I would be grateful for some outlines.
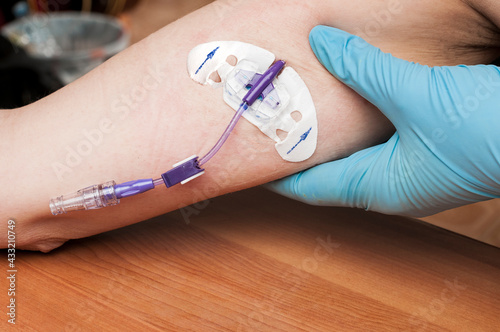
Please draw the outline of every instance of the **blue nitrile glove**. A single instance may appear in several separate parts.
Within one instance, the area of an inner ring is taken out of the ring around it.
[[[313,29],[310,35],[311,46],[319,60],[331,73],[381,110],[394,125],[397,131],[386,143],[360,151],[347,158],[321,165],[267,185],[274,191],[311,204],[357,207],[389,214],[398,214],[419,217],[475,202],[500,197],[500,69],[495,66],[484,66],[428,67],[398,59],[375,48],[360,38],[334,28],[320,26]]]

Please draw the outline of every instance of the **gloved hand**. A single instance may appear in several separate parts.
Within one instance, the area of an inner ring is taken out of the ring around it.
[[[500,196],[500,69],[495,66],[484,66],[428,67],[398,59],[375,48],[360,38],[334,28],[318,26],[311,31],[310,38],[311,46],[319,60],[335,77],[349,86],[381,110],[394,125],[397,131],[386,143],[360,151],[344,159],[324,164],[267,185],[273,190],[287,196],[312,204],[356,207],[384,213],[406,215],[418,217],[430,215],[448,209]]]

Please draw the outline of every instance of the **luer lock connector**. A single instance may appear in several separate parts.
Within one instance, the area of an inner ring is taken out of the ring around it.
[[[87,210],[96,209],[109,206],[117,205],[120,201],[116,196],[115,191],[115,181],[110,181],[105,183],[88,187],[71,194],[60,196],[50,200],[50,209],[53,215],[56,215],[78,210]]]

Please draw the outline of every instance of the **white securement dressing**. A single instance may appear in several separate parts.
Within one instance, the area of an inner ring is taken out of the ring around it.
[[[312,156],[316,149],[318,132],[316,110],[308,88],[295,70],[290,67],[286,67],[282,72],[264,92],[261,97],[242,115],[275,142],[275,148],[283,159],[292,162],[301,162]],[[254,45],[236,41],[217,41],[199,45],[192,50],[188,57],[188,71],[191,78],[198,83],[216,88],[223,87],[223,100],[236,111],[239,107],[251,84],[272,65],[275,60],[274,54]]]

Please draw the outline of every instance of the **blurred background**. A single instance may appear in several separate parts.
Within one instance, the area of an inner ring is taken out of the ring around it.
[[[45,96],[82,75],[129,45],[138,41],[171,22],[213,1],[212,0],[28,0],[0,0],[0,109],[20,107]],[[422,219],[424,221],[487,243],[500,247],[500,199],[471,205]]]
[[[53,92],[83,75],[125,48],[174,20],[212,1],[209,0],[78,0],[1,0],[0,8],[0,108],[6,109],[19,107],[33,102]]]
[[[0,7],[0,108],[15,108],[31,103],[53,92],[76,79],[128,46],[131,40],[126,25],[118,16],[135,6],[138,0],[2,0]]]

